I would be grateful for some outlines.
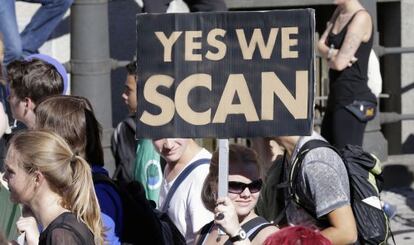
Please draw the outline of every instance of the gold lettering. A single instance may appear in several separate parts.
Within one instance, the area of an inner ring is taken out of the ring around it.
[[[203,87],[208,88],[211,92],[212,80],[211,75],[205,74],[193,74],[184,79],[178,86],[176,89],[175,99],[177,113],[186,121],[194,125],[205,125],[210,123],[211,115],[211,108],[203,112],[196,112],[192,109],[188,103],[188,96],[191,90],[196,87]]]
[[[168,97],[157,92],[157,87],[162,86],[170,88],[173,83],[174,79],[172,77],[165,75],[153,75],[146,81],[143,93],[145,100],[157,106],[161,109],[161,113],[157,115],[153,115],[146,111],[145,110],[139,120],[144,123],[151,126],[160,126],[164,125],[168,123],[173,119],[175,112],[174,101]]]
[[[267,44],[264,43],[264,39],[262,34],[261,29],[255,28],[249,44],[247,42],[244,31],[243,29],[236,29],[236,32],[244,60],[251,60],[257,45],[258,46],[262,59],[270,59],[275,43],[278,33],[279,28],[271,28],[271,30],[268,39]]]
[[[188,61],[202,61],[202,57],[201,54],[194,54],[193,51],[201,49],[201,42],[197,42],[193,40],[196,38],[200,38],[202,36],[202,32],[200,31],[186,31],[185,34],[185,60]]]
[[[227,32],[225,30],[216,28],[216,29],[211,30],[208,34],[207,38],[207,42],[209,45],[218,49],[219,50],[215,53],[208,51],[205,56],[207,59],[217,61],[223,59],[225,56],[227,47],[226,47],[225,43],[215,38],[218,36],[222,36],[223,38],[226,33]]]
[[[298,58],[298,51],[292,51],[291,52],[290,47],[295,46],[297,46],[298,42],[298,40],[296,39],[291,39],[290,36],[292,34],[298,34],[298,27],[285,27],[283,28],[282,29],[282,44],[281,55],[283,59],[286,58]]]
[[[164,48],[164,62],[171,62],[172,52],[172,47],[182,33],[181,31],[176,31],[172,33],[168,39],[163,32],[155,32],[155,34],[160,41]]]
[[[226,119],[229,114],[245,114],[246,121],[250,122],[259,121],[259,119],[245,79],[243,74],[230,74],[225,87],[222,95],[215,115],[212,123],[225,123]],[[237,93],[240,103],[241,104],[232,104],[234,98]]]
[[[274,120],[274,95],[278,96],[281,101],[292,115],[296,119],[307,119],[308,99],[308,71],[296,71],[296,83],[295,87],[296,93],[295,99],[289,91],[277,76],[274,72],[262,72],[262,94],[261,92],[262,107],[261,120]]]

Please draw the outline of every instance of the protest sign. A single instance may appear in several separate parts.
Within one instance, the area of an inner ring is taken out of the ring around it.
[[[299,10],[281,10],[257,12],[232,12],[169,14],[145,14],[137,16],[137,45],[138,85],[137,138],[205,137],[222,138],[291,135],[309,135],[312,130],[314,95],[314,34],[315,28],[314,11],[309,8]]]

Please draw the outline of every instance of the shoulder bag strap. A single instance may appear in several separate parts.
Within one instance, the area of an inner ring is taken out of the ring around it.
[[[206,158],[204,158],[196,161],[192,163],[183,170],[176,179],[173,184],[171,188],[168,192],[168,193],[161,210],[162,212],[166,212],[169,206],[169,202],[179,186],[186,177],[196,168],[201,165],[210,163],[210,159]]]
[[[199,239],[198,240],[196,244],[197,245],[203,245],[207,236],[208,236],[214,224],[214,220],[212,221],[201,228],[200,233]]]
[[[289,182],[289,167],[290,163],[287,162],[287,152],[285,149],[283,156],[282,165],[283,163],[282,170],[282,182],[278,184],[277,184],[276,188],[279,189],[283,189],[283,194],[286,200],[285,200],[283,209],[281,211],[273,221],[274,224],[277,225],[285,218],[286,214],[287,204],[291,198],[289,192],[288,194]]]

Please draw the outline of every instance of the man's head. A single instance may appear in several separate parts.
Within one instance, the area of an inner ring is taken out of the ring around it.
[[[33,111],[36,105],[43,99],[51,95],[62,94],[64,86],[62,77],[53,65],[38,59],[33,59],[28,61],[22,60],[12,62],[7,67],[7,79],[10,89],[9,101],[13,117],[23,123],[30,128],[33,127],[35,120]]]
[[[299,136],[277,136],[279,137],[275,137],[271,140],[273,140],[280,146],[286,150],[291,157],[292,154],[294,149],[300,138]]]
[[[153,140],[153,144],[156,150],[165,160],[168,163],[187,162],[192,159],[185,159],[189,156],[192,156],[192,149],[194,149],[194,146],[198,146],[196,142],[192,139],[186,138],[164,138]]]
[[[136,93],[137,83],[136,71],[137,67],[136,65],[136,61],[134,60],[126,66],[127,72],[127,76],[126,78],[124,91],[122,94],[122,98],[124,99],[125,103],[128,107],[130,113],[134,113],[137,109],[137,97]]]

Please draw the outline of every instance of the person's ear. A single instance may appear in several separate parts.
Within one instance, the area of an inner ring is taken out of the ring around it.
[[[38,170],[36,170],[35,172],[34,170],[33,176],[36,187],[40,186],[43,182],[45,178],[43,174],[43,173]]]
[[[25,97],[24,101],[25,103],[25,108],[28,109],[32,110],[33,111],[36,105],[35,104],[32,99],[28,98],[30,97]]]

